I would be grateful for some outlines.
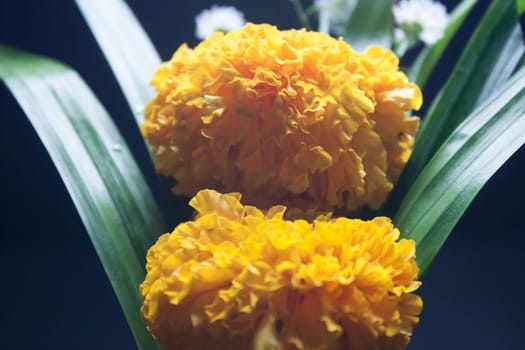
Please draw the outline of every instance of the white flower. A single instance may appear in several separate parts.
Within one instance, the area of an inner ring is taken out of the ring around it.
[[[337,35],[343,35],[345,27],[356,5],[357,0],[314,0],[314,4],[319,8],[319,31],[326,33],[330,32]]]
[[[215,32],[220,31],[227,32],[241,28],[246,24],[243,13],[234,7],[232,6],[218,6],[214,5],[209,9],[205,9],[195,16],[196,29],[195,36],[200,39],[204,39]]]
[[[408,37],[415,36],[428,45],[433,44],[442,37],[449,20],[449,16],[444,5],[438,2],[431,0],[402,0],[392,8],[395,21]]]

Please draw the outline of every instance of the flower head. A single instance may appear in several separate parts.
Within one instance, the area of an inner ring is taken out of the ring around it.
[[[199,212],[193,221],[181,224],[170,234],[163,235],[149,251],[147,257],[147,276],[140,289],[144,300],[142,315],[150,331],[165,349],[241,349],[254,348],[252,342],[279,349],[403,349],[407,343],[422,307],[421,299],[413,293],[421,284],[416,280],[418,269],[415,260],[415,243],[410,240],[398,240],[399,233],[387,218],[379,217],[369,221],[343,218],[333,219],[321,216],[312,223],[303,220],[287,221],[282,218],[286,207],[274,206],[266,212],[240,204],[240,195],[235,193],[223,195],[210,189],[198,193],[189,203]]]
[[[222,192],[241,192],[246,202],[264,210],[278,203],[303,210],[331,211],[336,208],[355,210],[365,205],[374,209],[379,207],[387,197],[411,153],[413,138],[418,126],[418,118],[407,118],[404,112],[421,105],[421,92],[398,68],[398,58],[390,51],[375,46],[359,54],[346,43],[321,33],[302,30],[279,31],[274,26],[249,24],[239,30],[225,34],[217,32],[192,50],[184,44],[175,52],[171,60],[163,64],[154,76],[152,82],[156,87],[157,95],[146,107],[142,131],[156,157],[156,167],[159,172],[176,179],[175,193],[192,196],[201,189],[212,188]]]
[[[206,38],[216,32],[227,32],[238,29],[245,25],[246,21],[242,12],[232,6],[218,6],[214,5],[210,9],[206,9],[197,14],[195,18],[196,29],[195,36],[201,40]]]
[[[449,19],[445,6],[437,1],[429,0],[402,0],[393,7],[393,12],[395,21],[401,29],[397,31],[396,36],[403,35],[408,38],[417,37],[427,45],[431,45],[440,39],[443,35]]]

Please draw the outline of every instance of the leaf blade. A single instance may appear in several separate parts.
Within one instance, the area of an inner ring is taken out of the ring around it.
[[[431,160],[417,179],[405,197],[394,218],[394,222],[400,229],[404,237],[414,239],[417,245],[417,260],[423,274],[426,270],[459,219],[482,187],[504,162],[525,143],[525,68],[521,68],[514,77],[476,109],[451,135]]]
[[[446,48],[478,0],[463,0],[453,11],[450,16],[450,20],[444,32],[444,35],[441,39],[431,46],[425,47],[410,67],[408,74],[409,78],[422,88],[424,87],[433,69],[434,69]]]
[[[143,107],[154,95],[154,89],[146,84],[161,64],[161,60],[152,43],[137,19],[124,1],[120,0],[76,0],[77,5],[89,26],[108,62],[125,96],[136,121],[140,125],[143,119]]]
[[[418,140],[423,140],[427,146],[423,148],[419,147],[420,152],[415,150],[411,162],[420,170],[448,135],[475,106],[480,92],[486,83],[485,77],[477,73],[481,68],[487,75],[487,72],[497,73],[498,67],[508,73],[510,64],[504,64],[508,60],[499,54],[504,46],[510,40],[517,45],[514,51],[523,54],[523,44],[515,40],[515,36],[517,24],[517,18],[512,3],[503,1],[493,3],[487,14],[477,29],[459,61],[441,94],[436,98],[426,116],[414,148],[418,147]],[[407,166],[407,173],[412,170]],[[519,61],[514,59],[515,64]]]
[[[525,0],[516,0],[518,15],[518,16],[522,16],[525,12]]]
[[[141,349],[155,349],[156,345],[146,330],[139,313],[142,301],[138,293],[138,286],[143,281],[145,252],[159,234],[164,232],[163,219],[150,191],[123,140],[107,114],[89,89],[73,70],[55,61],[0,45],[0,76],[27,115],[49,153],[66,186],[88,232],[118,298],[136,341]],[[115,144],[119,146],[118,151],[114,149]]]
[[[510,77],[524,55],[525,49],[518,26],[515,8],[510,2],[502,1],[494,1],[471,38],[443,89],[434,100],[423,121],[415,140],[413,153],[400,178],[385,209],[387,213],[391,214],[394,208],[398,207],[406,192],[439,147],[450,134],[469,114],[485,96],[499,86],[491,84],[503,84]]]

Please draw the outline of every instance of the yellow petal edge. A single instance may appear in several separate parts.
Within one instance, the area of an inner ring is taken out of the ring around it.
[[[198,212],[194,220],[178,225],[173,232],[162,235],[147,254],[147,275],[140,289],[144,302],[141,312],[148,329],[165,349],[405,349],[422,308],[422,299],[413,293],[420,285],[415,257],[415,243],[411,240],[399,239],[399,232],[387,217],[378,217],[368,221],[320,216],[311,223],[304,220],[287,221],[283,217],[286,207],[275,206],[266,211],[241,204],[239,193],[221,194],[212,190],[202,190],[189,203]]]
[[[241,192],[246,203],[265,210],[278,203],[302,210],[331,211],[337,209],[355,211],[364,206],[376,210],[386,199],[411,154],[414,137],[419,125],[419,118],[406,116],[407,111],[419,108],[422,102],[421,92],[398,68],[398,59],[391,51],[378,47],[372,47],[361,53],[355,51],[345,42],[321,33],[302,30],[279,30],[270,24],[248,24],[243,28],[226,34],[217,32],[192,49],[183,45],[176,51],[170,61],[163,63],[151,80],[158,94],[146,106],[142,132],[156,158],[156,167],[159,172],[176,180],[174,192],[192,197],[201,189],[210,188],[223,192]]]

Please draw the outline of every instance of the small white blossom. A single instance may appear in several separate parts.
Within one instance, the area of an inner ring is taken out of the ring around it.
[[[314,4],[319,8],[319,32],[332,33],[336,35],[343,35],[345,27],[356,5],[357,0],[314,0]]]
[[[443,35],[446,27],[449,21],[449,16],[444,5],[438,2],[431,0],[402,0],[392,8],[395,21],[408,37],[415,35],[423,42],[429,46],[439,40]]]
[[[232,6],[218,6],[214,5],[210,9],[206,9],[197,14],[195,18],[196,29],[195,36],[200,39],[204,39],[215,32],[220,31],[227,32],[241,28],[247,23],[242,12]]]

